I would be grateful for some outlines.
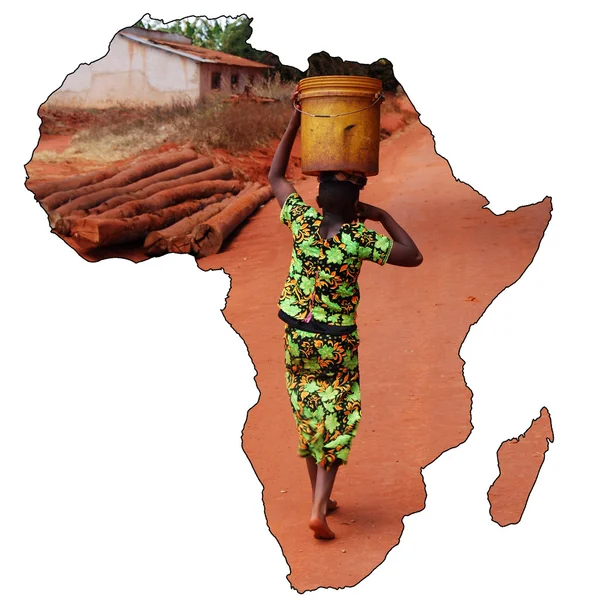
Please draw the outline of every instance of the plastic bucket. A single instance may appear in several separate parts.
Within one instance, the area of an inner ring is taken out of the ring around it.
[[[361,173],[367,176],[377,175],[379,170],[380,114],[382,81],[368,77],[343,76],[321,76],[302,79],[298,85],[298,98],[301,114],[301,143],[302,147],[301,166],[302,172],[307,175],[316,175],[324,171],[341,171]]]

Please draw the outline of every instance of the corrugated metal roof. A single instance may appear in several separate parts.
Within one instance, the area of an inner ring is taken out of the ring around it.
[[[139,37],[129,33],[121,32],[123,36],[143,44],[149,45],[173,52],[199,62],[253,68],[269,69],[274,67],[229,54],[193,45],[177,43],[165,40],[159,40]]]

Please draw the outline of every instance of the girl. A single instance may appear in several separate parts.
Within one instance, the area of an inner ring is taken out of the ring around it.
[[[361,416],[358,358],[359,340],[355,321],[359,297],[357,280],[363,260],[399,266],[414,267],[422,263],[422,256],[412,239],[386,211],[359,201],[359,193],[367,179],[357,174],[325,173],[320,175],[317,203],[323,214],[304,203],[285,176],[294,140],[300,125],[300,113],[296,108],[275,154],[269,174],[270,184],[281,208],[280,220],[293,232],[292,264],[279,301],[279,317],[286,323],[285,340],[286,382],[299,436],[299,454],[306,459],[312,490],[313,502],[309,525],[317,539],[332,539],[336,536],[327,524],[326,515],[338,506],[330,497],[338,467],[346,462]],[[363,225],[366,219],[381,222],[389,236],[381,235]],[[292,99],[295,107],[298,92],[296,88]]]

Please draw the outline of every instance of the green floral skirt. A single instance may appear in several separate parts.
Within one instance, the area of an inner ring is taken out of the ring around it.
[[[343,335],[332,335],[307,332],[287,326],[285,332],[286,383],[299,436],[298,454],[303,457],[313,456],[318,465],[328,468],[336,459],[345,464],[361,417],[358,357],[359,340],[357,331]]]

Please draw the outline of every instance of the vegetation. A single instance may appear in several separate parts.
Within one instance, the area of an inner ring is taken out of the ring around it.
[[[402,93],[402,89],[393,72],[393,65],[389,60],[382,58],[369,65],[334,57],[323,51],[312,55],[309,59],[309,69],[303,72],[293,67],[282,64],[278,56],[270,52],[257,50],[248,42],[252,34],[252,18],[243,15],[234,19],[227,17],[209,20],[203,17],[191,17],[167,23],[147,18],[142,19],[136,26],[183,35],[191,39],[193,44],[217,50],[273,66],[273,72],[284,82],[290,81],[295,82],[306,76],[333,75],[361,75],[381,79],[384,91],[397,91]]]
[[[106,162],[124,159],[165,143],[181,144],[190,142],[198,152],[209,152],[214,148],[221,148],[234,153],[247,151],[269,144],[284,133],[290,114],[289,99],[297,80],[305,76],[336,74],[366,75],[381,78],[385,91],[403,92],[393,74],[392,64],[384,58],[369,65],[343,60],[323,52],[310,56],[308,73],[282,65],[276,55],[256,50],[247,42],[252,32],[250,17],[243,16],[235,19],[225,18],[210,20],[200,17],[192,17],[167,23],[144,18],[136,26],[184,35],[197,45],[226,52],[276,66],[271,78],[251,87],[255,95],[273,98],[276,102],[264,104],[245,102],[238,104],[224,102],[218,94],[204,96],[200,101],[176,101],[168,105],[158,106],[121,105],[103,109],[77,109],[43,105],[39,112],[42,122],[41,133],[74,135],[69,148],[59,155],[53,152],[36,152],[36,159],[47,162],[82,159]],[[400,107],[394,102],[383,102],[382,112],[398,111]]]
[[[189,17],[167,23],[149,18],[144,18],[134,25],[146,29],[179,34],[191,39],[192,44],[216,50],[234,54],[233,50],[240,50],[239,35],[240,24],[244,18],[233,19],[226,17],[222,19],[214,19],[210,20],[203,17]]]
[[[252,18],[243,15],[234,19],[227,17],[216,19],[208,19],[204,17],[189,17],[167,23],[145,17],[134,25],[142,28],[179,34],[187,37],[191,40],[192,44],[220,51],[268,65],[274,67],[272,75],[277,75],[283,82],[297,81],[304,75],[301,71],[293,67],[283,65],[276,54],[266,51],[255,50],[248,41],[252,34]]]
[[[59,155],[61,160],[82,159],[106,162],[123,159],[168,142],[178,144],[190,142],[198,152],[208,152],[213,148],[220,148],[233,152],[242,152],[268,145],[274,139],[281,137],[289,120],[291,109],[289,100],[295,84],[281,82],[277,79],[264,83],[264,89],[257,89],[257,93],[270,96],[282,101],[265,104],[246,102],[238,104],[224,103],[215,96],[197,102],[179,101],[166,105],[139,107],[117,107],[112,112],[112,118],[102,111],[81,109],[68,111],[70,118],[75,123],[73,139],[68,149]],[[46,108],[41,115],[46,126],[44,132],[49,134],[58,132],[49,125],[53,122],[64,123],[64,115],[60,109]],[[36,152],[36,159],[52,163],[59,158],[54,153]],[[79,129],[81,123],[86,123],[86,129]]]

